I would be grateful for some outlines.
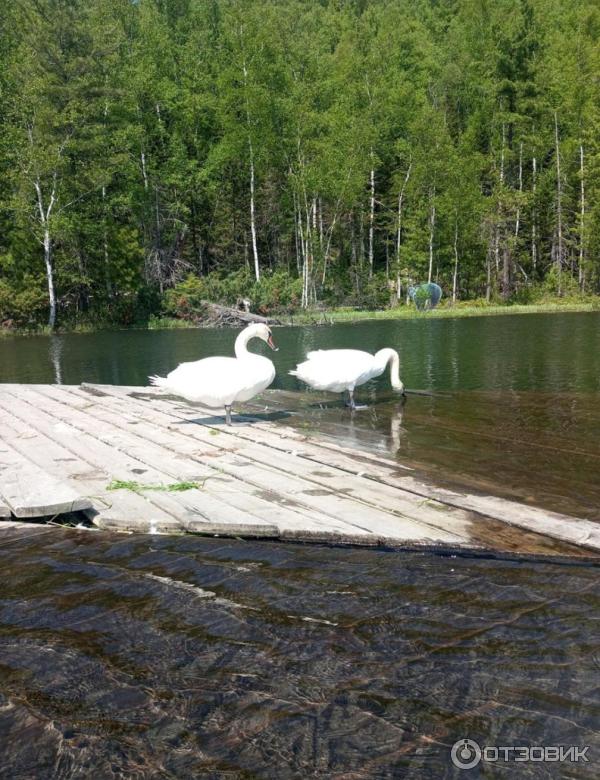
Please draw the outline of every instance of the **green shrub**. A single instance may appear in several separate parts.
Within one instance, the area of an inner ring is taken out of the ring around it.
[[[255,282],[248,297],[251,302],[252,310],[264,315],[280,312],[288,312],[293,311],[301,306],[302,292],[302,279],[290,277],[285,271],[276,271],[270,274],[263,274],[259,282]]]
[[[222,277],[214,272],[202,277],[191,275],[166,292],[164,299],[164,313],[171,316],[192,320],[202,316],[204,312],[203,300],[227,306],[236,306],[242,298],[249,300],[251,310],[265,315],[280,311],[289,311],[298,308],[301,302],[302,281],[291,277],[284,271],[264,272],[259,282],[255,281],[246,268]]]
[[[180,282],[165,293],[164,302],[164,309],[165,313],[179,318],[191,320],[202,315],[204,307],[202,301],[207,300],[209,295],[206,282],[206,278],[201,278],[194,275],[189,275],[186,279]]]
[[[15,327],[28,327],[44,321],[48,315],[48,294],[39,281],[26,274],[18,288],[4,280],[0,280],[0,323],[8,323]]]

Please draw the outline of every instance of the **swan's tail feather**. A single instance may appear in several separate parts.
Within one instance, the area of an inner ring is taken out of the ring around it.
[[[155,375],[148,377],[149,381],[152,386],[161,387],[166,387],[167,383],[166,378]]]

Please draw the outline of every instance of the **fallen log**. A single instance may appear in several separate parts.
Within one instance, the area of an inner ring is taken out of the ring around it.
[[[238,327],[254,323],[262,323],[272,325],[279,325],[282,323],[275,318],[267,317],[244,310],[233,307],[229,307],[207,301],[202,301],[202,313],[197,315],[194,320],[197,325],[203,327]]]

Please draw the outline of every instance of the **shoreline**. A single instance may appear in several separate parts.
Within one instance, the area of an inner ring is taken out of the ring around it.
[[[280,326],[295,326],[326,325],[373,320],[386,320],[445,319],[471,317],[483,317],[530,314],[569,313],[600,312],[600,297],[579,301],[551,302],[535,304],[506,304],[475,305],[463,304],[442,306],[429,311],[418,311],[412,306],[405,305],[392,309],[368,310],[358,310],[342,307],[332,309],[299,311],[293,314],[279,315],[275,314],[272,319],[280,321]],[[96,325],[89,323],[80,323],[70,326],[58,327],[52,331],[46,326],[31,328],[0,329],[0,337],[23,336],[42,336],[72,334],[86,334],[113,331],[198,329],[214,327],[175,318],[163,317],[153,317],[145,324],[122,326],[116,324],[102,323]]]

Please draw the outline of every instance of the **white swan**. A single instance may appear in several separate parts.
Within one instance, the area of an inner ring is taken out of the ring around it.
[[[268,387],[275,377],[275,367],[270,359],[247,351],[247,343],[254,338],[261,338],[276,352],[270,329],[265,324],[252,324],[245,328],[236,339],[234,348],[236,357],[210,357],[194,362],[182,363],[165,377],[153,376],[149,377],[150,383],[191,401],[200,403],[212,408],[225,408],[227,425],[231,425],[231,408],[233,403],[247,401]]]
[[[335,392],[349,391],[349,404],[352,409],[357,409],[354,399],[354,388],[382,374],[390,362],[390,379],[394,390],[404,393],[404,386],[399,376],[399,355],[395,350],[387,348],[380,350],[374,355],[364,351],[350,349],[328,350],[321,350],[309,352],[306,360],[288,373],[297,377],[314,389]]]

